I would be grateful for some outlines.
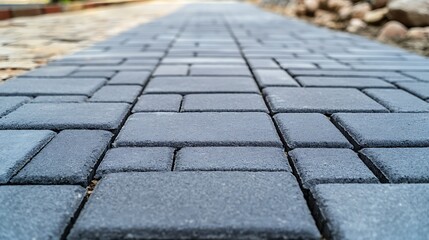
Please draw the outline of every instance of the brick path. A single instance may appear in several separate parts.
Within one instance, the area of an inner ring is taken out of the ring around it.
[[[189,4],[169,16],[131,30],[0,85],[0,184],[0,239],[58,239],[161,238],[165,239],[198,238],[246,239],[285,238],[318,239],[322,236],[335,239],[428,239],[429,232],[429,61],[425,58],[355,36],[330,31],[268,13],[245,3]]]

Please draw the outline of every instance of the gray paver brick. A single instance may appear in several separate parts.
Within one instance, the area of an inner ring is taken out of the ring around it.
[[[383,105],[391,111],[394,112],[429,112],[429,104],[423,100],[417,97],[402,90],[396,89],[365,89],[364,92],[378,102]]]
[[[334,120],[360,147],[412,147],[429,146],[429,114],[425,113],[382,113],[378,114],[358,113],[338,113],[333,115]]]
[[[320,209],[323,215],[327,220],[325,225],[329,227],[332,239],[405,239],[424,239],[429,235],[429,229],[425,226],[429,226],[429,193],[429,185],[425,184],[390,185],[384,184],[328,184],[316,186],[313,194]]]
[[[48,95],[83,95],[90,96],[107,81],[103,78],[15,78],[17,79],[12,79],[0,85],[0,95],[25,95],[29,96]]]
[[[150,71],[122,71],[118,73],[107,83],[110,85],[134,85],[132,84],[139,85],[145,85],[148,80],[150,75]]]
[[[394,85],[384,81],[377,78],[361,78],[339,77],[323,77],[317,76],[319,77],[298,77],[297,80],[302,86],[307,87],[340,87],[357,88],[361,89],[362,88],[394,88]]]
[[[68,77],[76,77],[93,78],[111,78],[117,73],[114,71],[78,71],[73,73]]]
[[[374,166],[377,170],[388,182],[395,183],[429,183],[429,148],[367,148],[360,151],[360,152],[370,164]]]
[[[16,109],[22,105],[30,101],[31,99],[32,98],[24,97],[0,97],[0,117],[9,113]]]
[[[343,77],[404,77],[401,74],[393,71],[356,71],[346,70],[342,71],[338,70],[312,70],[294,69],[289,70],[289,71],[292,75],[297,76],[322,76]]]
[[[136,112],[179,112],[182,100],[182,96],[178,94],[143,94],[139,99],[132,111],[133,113]]]
[[[284,151],[280,148],[270,147],[186,147],[179,150],[176,157],[175,166],[175,170],[184,171],[194,171],[198,170],[211,171],[291,171]]]
[[[259,93],[259,90],[254,80],[248,77],[156,77],[150,81],[144,91],[147,93],[179,93],[183,94],[190,93]]]
[[[166,64],[202,64],[200,63],[209,64],[245,64],[245,61],[241,58],[220,58],[200,57],[168,57],[163,59],[161,63]]]
[[[161,147],[145,148],[126,147],[122,148],[114,148],[109,150],[106,154],[100,165],[97,170],[97,178],[107,174],[121,172],[135,172],[158,171],[170,171],[172,167],[173,162],[174,148]]]
[[[272,238],[294,238],[319,239],[319,234],[300,190],[293,176],[286,172],[153,172],[146,173],[124,173],[110,174],[103,179],[86,205],[72,231],[70,239],[92,239],[96,237],[106,239],[123,238],[131,235],[136,238],[215,238],[219,239]]]
[[[352,148],[352,146],[336,127],[331,123],[327,117],[322,114],[314,113],[288,113],[284,114],[276,114],[274,118],[278,125],[284,139],[289,148],[297,148],[312,147],[319,148],[324,147],[333,148],[331,147],[340,148]]]
[[[261,95],[255,94],[191,94],[184,97],[182,110],[186,112],[268,112],[266,105]]]
[[[188,65],[159,65],[155,70],[153,74],[153,76],[183,76],[187,75],[188,71]]]
[[[137,113],[132,115],[125,124],[116,140],[115,145],[120,146],[169,146],[174,147],[197,146],[282,146],[270,117],[264,113],[254,113]]]
[[[78,67],[72,66],[46,66],[44,67],[35,69],[23,75],[20,76],[24,77],[64,77],[69,75],[78,69]]]
[[[421,72],[423,71],[403,71],[403,73],[414,78],[418,79],[422,81],[429,81],[429,71]],[[426,66],[427,68],[427,65]]]
[[[142,86],[127,86],[119,85],[115,86],[109,85],[111,86],[105,86],[101,88],[96,92],[94,94],[89,100],[91,102],[120,102],[131,103],[135,102],[135,101],[142,90]]]
[[[192,65],[190,69],[190,75],[198,76],[248,76],[252,76],[247,66],[236,65]]]
[[[54,96],[39,96],[35,98],[30,102],[35,103],[68,103],[66,102],[72,103],[72,102],[76,103],[80,102],[84,102],[89,98],[85,96],[75,95],[56,95]]]
[[[291,86],[289,87],[299,86],[299,84],[287,73],[283,70],[277,69],[276,70],[272,69],[257,69],[255,70],[254,71],[255,77],[260,86],[264,87],[271,86]]]
[[[378,183],[378,179],[370,170],[358,156],[356,153],[349,149],[327,148],[318,148],[306,149],[300,148],[289,151],[289,154],[297,171],[299,177],[304,188],[309,189],[314,186],[319,184],[334,183]]]
[[[60,239],[69,222],[70,222],[75,212],[78,208],[85,195],[85,189],[78,186],[42,186],[38,185],[22,186],[0,186],[0,239],[22,240],[29,239]]]
[[[87,185],[90,179],[93,168],[107,147],[112,137],[112,133],[106,131],[90,130],[65,130],[61,132],[43,149],[12,179],[12,182],[24,184],[74,184]]]
[[[429,99],[429,83],[423,82],[398,82],[397,85],[401,88],[423,99]]]
[[[277,112],[314,112],[323,113],[346,112],[387,112],[387,109],[356,89],[342,88],[292,88],[270,87],[264,89],[264,93],[267,97],[268,102],[272,111]]]
[[[54,132],[45,130],[41,131],[29,130],[30,131],[18,130],[1,130],[0,133],[0,183],[7,183],[13,175],[17,173],[37,152],[55,136]]]
[[[97,129],[110,130],[117,129],[125,117],[129,109],[129,105],[124,103],[64,103],[60,104],[50,103],[35,103],[33,104],[27,104],[19,108],[13,112],[0,119],[0,129],[50,129],[54,130],[71,129]]]

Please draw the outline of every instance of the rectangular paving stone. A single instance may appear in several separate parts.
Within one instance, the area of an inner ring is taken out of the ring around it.
[[[107,80],[103,78],[15,78],[17,79],[12,79],[0,85],[0,95],[23,95],[28,96],[51,95],[83,95],[90,96],[98,89],[103,85],[104,85]]]
[[[343,77],[399,77],[404,76],[399,73],[392,71],[363,71],[341,70],[312,70],[296,69],[292,69],[288,71],[294,76],[322,76]]]
[[[187,77],[157,77],[152,79],[144,90],[145,93],[177,93],[181,94],[194,93],[259,93],[259,90],[254,80],[248,77],[193,77],[189,76]]]
[[[164,58],[161,62],[163,64],[197,64],[201,63],[208,64],[245,64],[245,61],[241,58],[219,58],[199,57],[166,57],[168,58]]]
[[[265,94],[270,107],[273,112],[315,112],[328,114],[336,112],[387,112],[388,110],[361,92],[356,89],[344,88],[292,88],[271,87],[263,89]]]
[[[115,148],[109,150],[102,161],[97,170],[97,177],[99,178],[107,174],[121,172],[136,172],[159,171],[171,171],[173,163],[174,148],[162,147],[145,148],[127,147]]]
[[[60,104],[52,103],[35,103],[33,104],[27,104],[19,108],[13,112],[0,119],[0,129],[49,129],[53,130],[74,129],[93,129],[112,130],[117,129],[124,119],[125,118],[130,106],[125,103],[64,103]]]
[[[116,73],[115,71],[77,71],[68,76],[69,77],[76,77],[95,78],[107,78],[109,79],[113,77]]]
[[[179,112],[182,102],[182,96],[178,94],[143,94],[139,99],[132,111],[133,113],[138,112]]]
[[[284,172],[148,172],[146,173],[119,173],[107,175],[97,187],[73,228],[69,239],[91,239],[95,238],[110,239],[124,238],[131,235],[135,238],[144,239],[164,238],[168,239],[211,238],[222,239],[253,238],[286,238],[319,239],[320,235],[315,225],[295,178],[290,173]]]
[[[153,76],[184,76],[188,74],[188,65],[159,65],[155,70],[153,74]]]
[[[143,87],[139,86],[125,86],[119,85],[111,86],[113,85],[109,86],[105,86],[101,88],[96,92],[94,94],[89,100],[91,102],[118,102],[131,103],[135,102],[138,96],[141,92]]]
[[[130,116],[118,136],[114,144],[117,146],[167,146],[174,147],[197,146],[282,146],[270,117],[264,113],[137,113]]]
[[[423,82],[398,82],[397,85],[401,88],[421,98],[425,100],[428,100],[429,98],[429,83]]]
[[[356,153],[349,149],[329,148],[300,148],[290,151],[289,153],[302,185],[305,189],[309,189],[319,184],[334,183],[378,183],[378,179],[370,170],[358,156]]]
[[[11,182],[23,184],[79,184],[85,186],[90,182],[93,173],[93,169],[97,162],[108,146],[113,135],[112,133],[106,131],[90,130],[63,130],[44,148],[13,178]]]
[[[269,69],[257,69],[253,71],[255,75],[255,77],[258,83],[261,87],[276,86],[287,86],[291,87],[298,86],[300,85],[287,73],[283,70],[277,69],[279,70]]]
[[[373,167],[373,172],[377,172],[380,177],[387,182],[394,183],[429,183],[429,148],[364,148],[360,152],[368,164],[367,165]]]
[[[13,175],[17,173],[35,154],[55,136],[55,132],[44,130],[40,131],[30,130],[26,131],[22,130],[0,130],[0,183],[7,183]]]
[[[282,148],[268,147],[185,147],[178,151],[175,162],[175,170],[182,171],[291,171],[285,154]]]
[[[148,81],[150,76],[150,72],[148,71],[121,71],[115,75],[107,84],[112,85],[145,85],[147,81]]]
[[[324,235],[328,238],[337,239],[423,239],[429,234],[428,224],[429,226],[429,220],[427,217],[429,213],[429,184],[423,184],[390,185],[386,184],[327,184],[316,186],[313,195],[316,200],[316,207],[318,207],[323,217],[322,221],[327,230]]]
[[[189,94],[184,97],[182,110],[186,112],[268,112],[266,105],[261,95],[255,94]]]
[[[75,213],[78,209],[85,196],[85,189],[78,186],[43,186],[39,185],[23,186],[18,185],[14,186],[0,186],[0,239],[13,239],[17,240],[32,239],[61,239],[64,232]]]
[[[19,77],[64,77],[69,75],[78,69],[78,67],[74,66],[43,66],[45,67],[38,68],[24,74]]]
[[[421,71],[403,71],[404,74],[408,76],[410,76],[416,79],[423,81],[429,81],[429,70],[428,68],[428,71],[423,72]],[[425,62],[426,67],[429,68],[429,67],[427,67],[427,62]]]
[[[353,147],[335,126],[330,121],[327,117],[322,114],[314,113],[287,113],[283,114],[276,114],[274,118],[288,147],[292,149],[295,148],[305,148],[309,147],[314,148],[351,148]]]
[[[411,94],[399,89],[365,89],[364,92],[378,102],[393,112],[429,112],[429,103]]]
[[[0,117],[5,115],[11,112],[31,100],[31,98],[27,97],[0,97]]]
[[[280,68],[277,64],[273,59],[247,59],[247,60],[249,64],[252,69],[278,69]]]
[[[73,95],[57,95],[53,96],[39,96],[35,98],[30,102],[34,103],[72,103],[85,102],[88,98],[87,96]]]
[[[199,76],[247,76],[251,77],[252,75],[247,66],[245,65],[209,65],[195,64],[190,67],[190,75]]]
[[[424,147],[429,146],[429,113],[388,113],[373,114],[365,113],[337,113],[332,116],[337,125],[347,134],[351,137],[356,144],[361,147]]]
[[[338,77],[322,77],[296,77],[297,81],[304,87],[333,87],[352,88],[356,88],[360,89],[365,88],[394,88],[394,85],[380,79],[376,78],[360,78]]]
[[[147,65],[116,65],[112,66],[84,66],[79,68],[79,71],[90,71],[94,72],[99,71],[105,72],[106,71],[153,71],[154,68],[155,70],[155,66]]]

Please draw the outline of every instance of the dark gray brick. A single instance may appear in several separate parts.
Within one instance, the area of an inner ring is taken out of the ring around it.
[[[288,147],[293,149],[299,147],[299,148],[312,147],[319,148],[324,147],[333,148],[331,147],[342,148],[352,148],[352,146],[336,127],[331,123],[327,117],[322,114],[314,113],[287,113],[285,114],[276,114],[275,117],[276,122]]]
[[[145,85],[148,80],[150,75],[150,71],[122,71],[118,73],[108,82],[109,86],[110,84],[115,85],[134,85],[132,84],[139,85]]]
[[[0,85],[0,95],[26,95],[30,96],[47,95],[83,95],[90,96],[107,81],[103,78],[33,78],[18,78],[16,79],[12,79]]]
[[[429,112],[429,103],[428,103],[421,99],[400,89],[365,89],[364,92],[378,102],[393,112]]]
[[[161,147],[145,148],[135,148],[126,147],[122,148],[114,148],[109,150],[100,165],[97,170],[97,177],[103,176],[107,174],[121,172],[135,172],[158,171],[170,171],[172,167],[173,162],[174,148]]]
[[[141,96],[132,111],[133,113],[136,112],[179,112],[182,100],[182,96],[178,94],[146,94]]]
[[[32,102],[33,103],[73,103],[84,102],[89,98],[85,96],[75,95],[57,95],[55,96],[39,96],[33,99]]]
[[[268,112],[266,105],[261,95],[255,94],[191,94],[185,96],[183,102],[183,111],[196,112]]]
[[[414,78],[418,79],[422,81],[429,81],[429,71],[423,72],[421,71],[404,71],[403,73]],[[427,67],[428,62],[425,62],[425,67],[429,69],[429,67]]]
[[[0,133],[0,183],[7,183],[13,175],[17,172],[46,144],[55,136],[55,133],[51,131],[37,131],[31,130],[27,131],[19,130],[1,130]]]
[[[190,69],[190,75],[199,76],[252,76],[247,66],[235,65],[192,65]]]
[[[300,84],[305,87],[335,87],[356,88],[360,89],[363,88],[394,88],[393,85],[377,78],[359,78],[337,77],[298,77],[297,79]]]
[[[110,130],[117,129],[125,117],[129,109],[129,105],[124,103],[64,103],[60,104],[50,103],[36,103],[32,104],[27,104],[19,108],[13,112],[0,119],[0,129],[50,129],[54,130],[71,129],[99,129]]]
[[[291,86],[289,87],[299,86],[299,84],[287,73],[283,70],[277,69],[279,70],[269,69],[257,69],[255,70],[254,71],[255,77],[259,85],[263,87],[272,86]]]
[[[95,238],[110,239],[126,238],[128,236],[141,239],[164,238],[168,239],[187,238],[245,239],[252,238],[288,238],[319,239],[320,237],[309,210],[295,179],[290,173],[284,172],[150,172],[146,173],[119,173],[107,175],[97,187],[72,230],[70,239],[91,239]]]
[[[267,97],[268,102],[272,111],[277,112],[316,112],[323,113],[346,112],[387,112],[387,109],[356,89],[342,88],[336,88],[332,89],[326,88],[277,88],[271,87],[263,90]]]
[[[9,113],[31,100],[31,98],[25,97],[0,97],[0,117]]]
[[[117,85],[113,86],[105,86],[100,89],[96,92],[94,94],[89,100],[91,102],[120,102],[131,103],[135,102],[135,101],[142,90],[142,86],[124,86]]]
[[[175,170],[184,171],[267,171],[291,171],[285,154],[282,148],[268,147],[187,147],[179,150],[176,157],[175,164]]]
[[[90,130],[66,130],[61,132],[24,167],[11,181],[15,183],[32,184],[76,184],[87,185],[90,180],[91,174],[95,165],[108,146],[112,137],[112,133],[106,131]]]
[[[424,184],[391,185],[383,184],[329,184],[316,186],[313,195],[325,221],[325,225],[330,231],[331,239],[421,239],[425,239],[429,234],[429,229],[425,226],[429,225],[429,185]]]
[[[421,98],[426,100],[429,99],[429,83],[423,82],[398,82],[397,85],[401,88]]]
[[[0,186],[0,239],[20,240],[31,239],[60,239],[69,223],[78,209],[85,195],[85,189],[78,186],[37,186]]]
[[[252,78],[244,77],[156,77],[150,81],[144,91],[148,93],[180,93],[184,94],[189,93],[259,93],[259,90],[255,82]]]
[[[183,76],[187,75],[188,71],[188,65],[159,65],[155,70],[153,74],[153,76]]]
[[[116,140],[115,145],[120,146],[169,146],[173,147],[196,146],[282,146],[270,117],[264,113],[138,113],[132,115],[127,121]]]
[[[388,114],[384,113],[377,114],[359,113],[354,114],[350,113],[340,113],[332,115],[334,120],[360,147],[412,147],[429,146],[429,114],[425,113],[392,113]]]
[[[367,167],[358,156],[356,153],[349,149],[321,148],[306,149],[301,148],[293,150],[289,153],[302,185],[305,189],[309,189],[318,184],[333,183],[378,183],[378,179]]]
[[[78,69],[78,67],[74,66],[46,66],[44,67],[35,69],[20,76],[21,77],[64,77],[69,75]]]
[[[387,181],[393,183],[429,183],[429,148],[367,148],[360,151],[360,152],[368,162],[368,165],[373,166],[378,173]]]

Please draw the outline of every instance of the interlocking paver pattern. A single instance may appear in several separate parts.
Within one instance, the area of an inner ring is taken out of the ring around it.
[[[207,239],[321,239],[424,239],[428,238],[429,192],[429,105],[428,59],[360,37],[324,29],[263,11],[249,4],[220,2],[210,3],[190,3],[170,15],[142,25],[64,57],[0,85],[0,239],[115,239],[120,238]]]

